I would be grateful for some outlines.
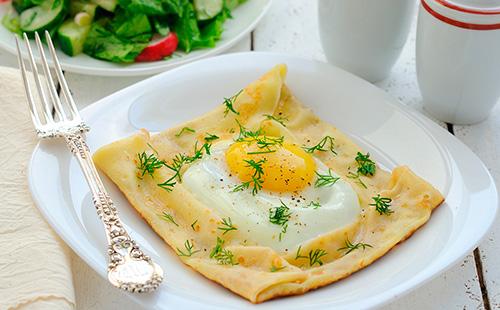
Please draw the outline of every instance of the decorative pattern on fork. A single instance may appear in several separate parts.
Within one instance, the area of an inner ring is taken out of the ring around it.
[[[150,257],[144,254],[127,232],[118,216],[117,210],[102,183],[92,159],[89,148],[85,140],[84,134],[91,129],[82,121],[68,87],[61,68],[49,33],[45,30],[45,38],[53,61],[58,82],[65,100],[61,101],[54,83],[39,35],[35,32],[35,39],[41,59],[44,79],[40,78],[28,37],[24,32],[23,37],[28,53],[29,62],[42,108],[40,112],[32,92],[17,36],[16,41],[19,65],[25,88],[32,120],[39,138],[64,138],[69,149],[77,159],[93,196],[93,201],[98,215],[104,226],[108,243],[108,279],[115,286],[128,291],[141,293],[155,290],[163,280],[163,271]],[[55,117],[51,114],[54,107]]]

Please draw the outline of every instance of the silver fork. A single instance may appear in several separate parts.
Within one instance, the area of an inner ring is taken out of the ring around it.
[[[35,32],[35,40],[40,54],[45,81],[39,78],[39,74],[27,35],[23,34],[24,39],[28,53],[28,57],[39,98],[43,107],[40,115],[32,92],[17,36],[16,41],[19,65],[22,75],[30,110],[32,120],[39,138],[64,138],[69,149],[77,159],[92,193],[94,205],[105,229],[108,243],[108,279],[115,286],[128,291],[141,293],[155,290],[163,280],[163,270],[140,250],[136,243],[128,234],[118,216],[117,211],[100,178],[92,159],[89,148],[86,143],[84,135],[89,129],[80,116],[70,92],[63,74],[49,33],[45,30],[45,36],[55,68],[56,75],[64,97],[66,108],[63,107],[63,102],[59,99],[39,35]],[[54,108],[56,118],[52,114],[51,103]],[[45,95],[48,89],[49,96]]]

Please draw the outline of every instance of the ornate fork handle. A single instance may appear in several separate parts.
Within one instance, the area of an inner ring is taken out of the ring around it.
[[[77,158],[92,193],[94,205],[101,220],[105,228],[108,244],[108,254],[109,258],[108,269],[108,279],[114,285],[125,290],[135,292],[148,292],[156,289],[163,280],[163,272],[160,267],[151,260],[151,258],[144,254],[130,237],[124,228],[118,216],[117,211],[111,199],[106,191],[91,157],[89,148],[82,133],[78,132],[64,135],[67,144],[73,155]]]

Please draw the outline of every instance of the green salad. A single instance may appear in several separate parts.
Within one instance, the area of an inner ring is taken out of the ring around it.
[[[83,53],[95,58],[118,63],[126,63],[161,60],[169,58],[177,49],[186,52],[203,48],[212,48],[221,37],[224,22],[231,17],[231,11],[246,0],[12,0],[13,9],[3,17],[2,24],[11,31],[17,33],[25,32],[28,36],[32,36],[37,32],[49,31],[57,40],[62,51],[71,56]]]

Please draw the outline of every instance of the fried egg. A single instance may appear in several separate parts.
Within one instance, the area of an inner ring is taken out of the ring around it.
[[[360,209],[357,195],[350,185],[326,167],[320,160],[316,159],[297,145],[285,142],[271,153],[252,154],[255,150],[254,146],[246,142],[223,141],[212,145],[210,155],[191,165],[183,174],[183,183],[194,196],[204,204],[212,206],[221,218],[229,218],[242,237],[244,244],[268,246],[280,252],[294,250],[296,246],[331,230],[339,228],[354,222],[359,215]],[[254,194],[251,188],[239,191],[235,191],[241,183],[251,181],[252,170],[247,162],[252,160],[255,162],[262,161],[263,178],[262,189]],[[282,225],[270,222],[270,216],[276,208],[287,206],[290,215],[286,223]],[[314,183],[317,178],[316,172],[321,175],[331,175],[339,179],[329,186],[316,187]]]

